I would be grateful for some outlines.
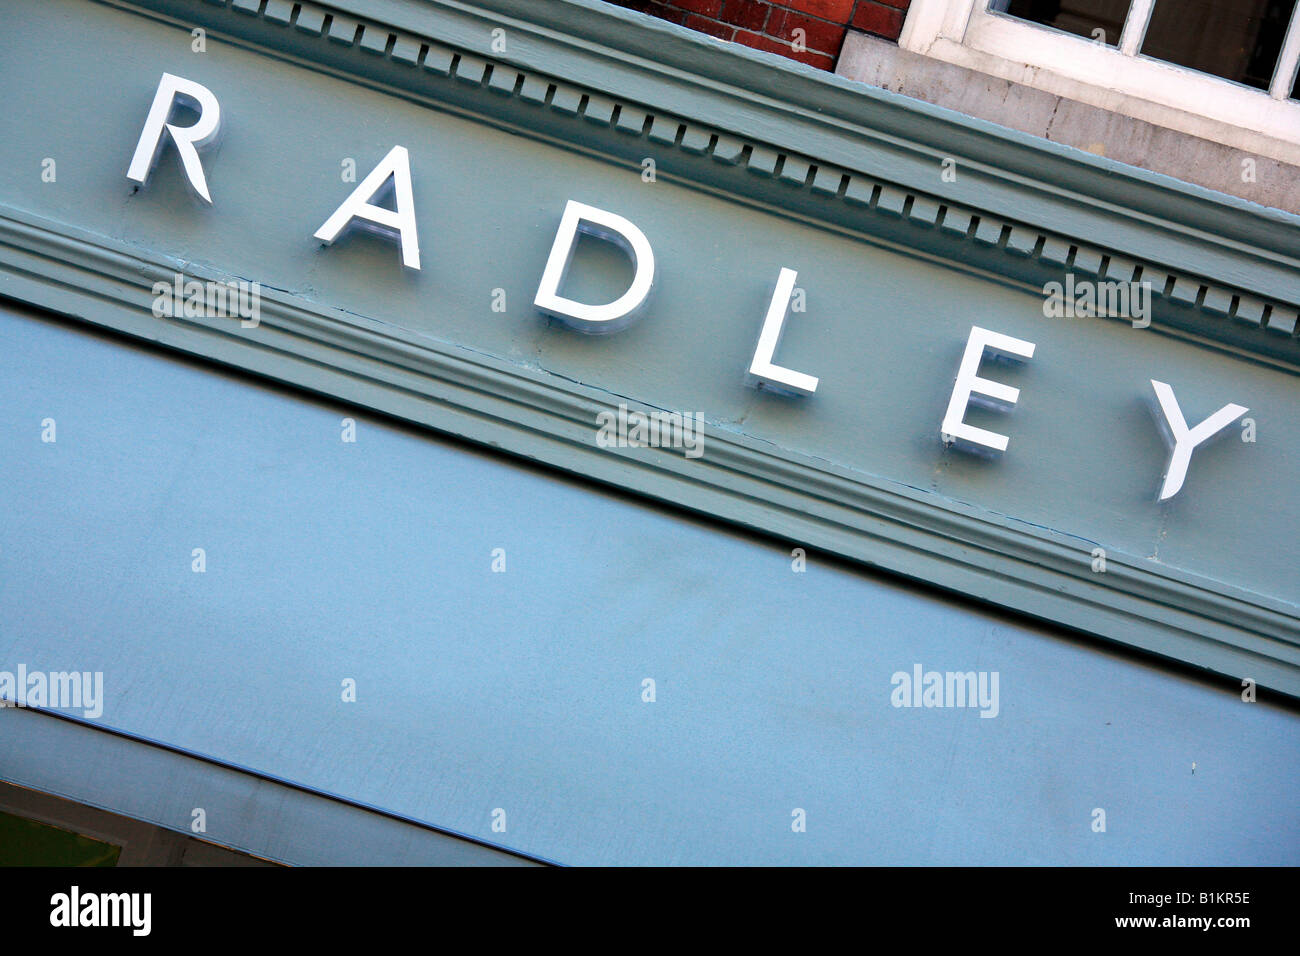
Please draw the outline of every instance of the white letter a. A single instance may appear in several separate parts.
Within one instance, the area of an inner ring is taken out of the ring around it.
[[[331,245],[355,219],[360,227],[399,240],[403,265],[414,270],[420,270],[420,257],[413,202],[413,194],[408,151],[400,145],[394,147],[358,185],[353,192],[316,232],[314,237]],[[391,192],[394,200],[395,211],[376,205],[370,200],[383,198]]]

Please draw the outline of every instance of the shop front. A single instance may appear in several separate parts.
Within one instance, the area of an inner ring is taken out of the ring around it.
[[[10,12],[0,42],[0,81],[11,95],[0,141],[0,405],[8,510],[0,543],[0,699],[0,808],[63,826],[54,798],[279,863],[873,863],[1294,864],[1300,860],[1300,626],[1293,531],[1299,522],[1297,218],[758,53],[729,47],[595,0],[432,2],[56,0]]]

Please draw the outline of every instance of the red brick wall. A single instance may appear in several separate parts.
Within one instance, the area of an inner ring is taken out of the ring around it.
[[[713,36],[782,55],[827,70],[833,69],[847,29],[855,29],[897,41],[910,0],[607,0],[612,3],[661,18]],[[802,49],[795,49],[796,30],[802,29]]]

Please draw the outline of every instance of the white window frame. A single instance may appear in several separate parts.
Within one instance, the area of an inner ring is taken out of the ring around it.
[[[1286,33],[1273,82],[1267,92],[1139,54],[1155,0],[1134,0],[1118,45],[1109,47],[1093,40],[987,10],[989,0],[912,0],[899,42],[901,48],[1008,80],[1294,164],[1300,161],[1300,101],[1288,99],[1300,60],[1300,7],[1296,11]]]

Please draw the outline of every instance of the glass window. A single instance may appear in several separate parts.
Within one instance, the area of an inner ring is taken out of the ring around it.
[[[111,867],[116,865],[121,851],[120,847],[50,825],[0,811],[0,866],[72,866]]]
[[[1118,44],[1129,7],[1129,0],[989,0],[989,12],[1003,12],[1012,16],[1092,39],[1099,40],[1110,46]]]
[[[1141,50],[1142,54],[1261,89],[1268,89],[1277,63],[1286,29],[1296,5],[1296,0],[1157,0]]]

